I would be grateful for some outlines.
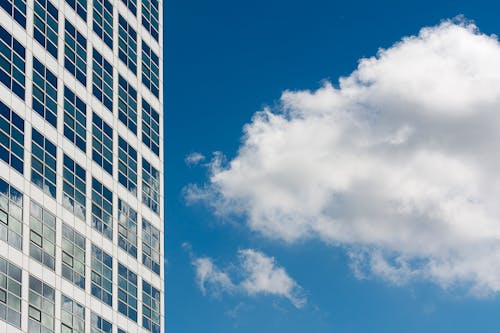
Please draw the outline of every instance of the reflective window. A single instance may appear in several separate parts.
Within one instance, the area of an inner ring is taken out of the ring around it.
[[[70,7],[74,9],[77,14],[85,21],[87,20],[87,0],[66,0],[66,2]]]
[[[95,178],[92,178],[92,227],[97,230],[104,235],[107,239],[112,239],[113,229],[113,223],[112,219],[113,209],[113,198],[111,190],[110,190]]]
[[[157,111],[153,108],[150,105],[147,101],[143,99],[142,102],[142,140],[144,144],[148,147],[159,157],[159,115]]]
[[[142,24],[150,33],[154,39],[159,40],[159,17],[158,0],[142,0]]]
[[[112,324],[103,318],[93,312],[92,311],[91,318],[91,333],[111,333],[112,331]]]
[[[86,50],[87,40],[69,21],[65,20],[65,45],[64,54],[65,52],[64,64],[65,68],[81,83],[86,87],[86,73],[87,55]]]
[[[4,258],[0,257],[0,319],[18,328],[21,328],[21,309],[22,287],[22,272],[21,268],[15,265]]]
[[[10,89],[20,98],[24,101],[25,95],[25,48],[0,25],[0,80],[6,87]]]
[[[21,174],[23,174],[24,168],[24,120],[20,117],[7,106],[4,103],[0,102],[0,158]]]
[[[113,49],[113,6],[111,2],[107,0],[94,0],[93,21],[93,30],[105,43],[109,48]]]
[[[93,113],[92,139],[92,157],[95,162],[100,166],[108,173],[112,176],[113,150],[113,131],[110,125],[109,125],[100,117],[95,113]]]
[[[118,273],[118,311],[126,316],[132,320],[137,322],[137,275],[119,262]]]
[[[26,29],[26,1],[24,0],[4,0],[0,2],[0,7],[2,7],[7,13],[13,17],[15,21],[19,23],[22,27]]]
[[[33,93],[32,104],[33,110],[39,114],[53,126],[57,129],[57,77],[38,60],[37,58],[33,57]]]
[[[159,97],[159,58],[143,40],[142,45],[142,83],[157,97]]]
[[[119,98],[118,102],[119,120],[130,129],[133,133],[137,135],[137,91],[119,74],[118,96]]]
[[[142,295],[143,309],[143,315],[142,319],[143,327],[150,331],[154,333],[160,333],[160,294],[159,290],[155,288],[150,284],[143,280],[143,291]]]
[[[39,42],[53,57],[57,59],[58,35],[58,9],[48,0],[34,0],[34,25],[33,38]]]
[[[85,257],[86,249],[85,238],[84,236],[65,224],[62,224],[62,267],[61,272],[62,276],[80,288],[85,289]]]
[[[137,154],[136,150],[123,139],[119,137],[118,168],[118,179],[121,184],[131,192],[135,195],[137,195]]]
[[[119,198],[118,205],[118,221],[119,225],[118,234],[118,245],[124,250],[134,257],[137,257],[137,212],[133,209],[126,203]]]
[[[78,148],[85,153],[86,151],[86,104],[70,89],[65,86],[64,89],[64,136],[72,142]]]
[[[78,217],[83,220],[85,220],[86,212],[86,172],[78,163],[74,162],[71,158],[64,154],[64,163],[63,177],[64,181],[63,188],[63,206],[72,212]]]
[[[134,15],[135,17],[137,14],[137,1],[135,0],[122,0],[122,1],[129,9]]]
[[[57,156],[56,146],[35,129],[32,127],[32,138],[31,181],[45,193],[54,198],[56,197],[56,154]]]
[[[54,332],[55,314],[55,289],[30,274],[29,281],[29,297],[28,320],[28,331],[31,333],[50,333]]]
[[[111,65],[99,52],[94,49],[93,52],[93,76],[92,80],[93,86],[93,94],[98,100],[102,102],[107,109],[112,112],[113,104],[113,69]]]
[[[142,260],[143,264],[157,274],[160,275],[160,233],[158,229],[151,225],[148,221],[143,218],[142,221],[142,228],[143,232],[142,237]]]
[[[53,270],[55,269],[55,247],[56,235],[56,219],[54,215],[40,205],[31,200],[30,209],[30,256],[44,265]]]
[[[2,179],[0,177],[0,239],[17,249],[22,250],[23,220],[23,194],[18,190]]]
[[[142,202],[151,209],[155,213],[159,214],[160,187],[160,178],[159,171],[150,164],[147,160],[143,158],[142,161],[142,176],[143,180],[142,185]]]
[[[137,34],[135,30],[127,23],[126,19],[119,15],[118,36],[118,55],[120,60],[135,74],[137,73]]]
[[[69,297],[68,297],[63,294],[61,296],[61,333],[85,333],[85,310],[84,306]]]
[[[95,245],[92,245],[91,272],[91,292],[93,296],[99,299],[107,305],[112,306],[112,286],[113,264],[112,257]]]

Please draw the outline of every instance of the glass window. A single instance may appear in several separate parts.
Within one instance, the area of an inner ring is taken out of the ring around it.
[[[61,269],[62,276],[80,288],[85,289],[85,261],[86,245],[84,236],[65,224],[62,224],[62,271]]]
[[[129,9],[134,15],[135,17],[137,14],[137,1],[135,0],[122,0],[122,1]]]
[[[113,6],[111,2],[107,0],[94,0],[93,21],[93,30],[105,43],[109,48],[113,49]]]
[[[38,60],[37,58],[33,57],[33,93],[32,104],[33,110],[39,114],[53,126],[57,129],[57,77]]]
[[[55,145],[47,139],[40,133],[36,129],[32,128],[32,139],[31,182],[53,198],[56,198],[56,156],[57,154]]]
[[[15,265],[4,258],[0,257],[0,319],[18,328],[21,328],[21,314],[22,282],[22,272],[21,268]]]
[[[0,103],[0,158],[21,174],[23,174],[24,168],[24,120],[11,110],[8,106],[1,102]]]
[[[113,238],[113,193],[109,189],[96,179],[92,176],[92,227],[104,235],[106,238],[111,239]]]
[[[65,68],[81,83],[86,87],[86,82],[87,46],[87,40],[69,21],[65,20],[65,47],[64,51],[65,55],[64,64]]]
[[[118,205],[118,221],[119,225],[118,234],[118,245],[127,252],[134,257],[137,257],[137,212],[134,210],[126,203],[119,198]]]
[[[118,311],[137,323],[137,275],[119,262],[118,273]]]
[[[22,250],[23,220],[23,194],[18,190],[2,179],[0,177],[0,239],[6,242],[10,245],[19,250]]]
[[[107,239],[112,239],[113,227],[112,215],[113,213],[113,198],[111,190],[110,190],[96,179],[92,177],[92,227],[97,230],[104,235]]]
[[[142,45],[142,83],[157,97],[159,97],[159,58],[143,40]]]
[[[119,137],[119,146],[118,163],[119,161],[118,169],[119,173],[118,175],[118,179],[121,184],[135,195],[137,195],[137,154],[136,150],[129,145],[125,140]]]
[[[150,164],[147,160],[143,158],[142,169],[142,176],[143,180],[142,185],[142,202],[157,214],[159,214],[160,186],[160,179],[159,171]]]
[[[71,158],[64,154],[64,163],[63,177],[64,181],[63,188],[63,206],[72,212],[78,217],[83,220],[85,220],[86,212],[86,172],[78,163],[74,162]]]
[[[151,107],[147,101],[143,99],[142,102],[142,140],[144,144],[148,147],[159,157],[159,115],[157,111]]]
[[[143,280],[143,291],[142,295],[143,307],[143,327],[150,331],[154,333],[160,333],[160,292],[150,284]]]
[[[87,0],[66,0],[66,2],[70,7],[74,9],[77,14],[85,21],[87,20]]]
[[[53,57],[57,59],[58,33],[58,9],[48,0],[34,0],[34,27],[33,38],[39,42]]]
[[[92,311],[91,318],[91,333],[111,333],[112,331],[112,324],[103,318],[93,312]]]
[[[78,148],[85,153],[86,151],[86,103],[82,100],[70,89],[65,86],[64,89],[64,136],[68,139]]]
[[[30,274],[29,281],[29,297],[28,320],[28,331],[31,333],[50,333],[54,332],[55,314],[55,289]]]
[[[85,310],[84,306],[69,297],[68,297],[63,294],[61,296],[61,333],[85,333]]]
[[[25,48],[2,27],[0,25],[0,80],[6,87],[10,89],[20,98],[24,101],[25,95]]]
[[[142,24],[150,33],[155,40],[159,40],[159,17],[158,0],[142,0]]]
[[[91,272],[91,292],[93,296],[99,299],[107,305],[112,306],[112,282],[113,268],[112,257],[95,245],[92,245]]]
[[[119,58],[135,75],[137,72],[137,34],[135,30],[127,23],[126,19],[119,15],[118,44],[118,52]]]
[[[142,228],[143,232],[142,237],[142,260],[143,264],[157,274],[160,275],[160,233],[158,229],[151,225],[152,224],[143,218],[142,221]]]
[[[118,95],[119,99],[118,102],[119,120],[124,124],[137,136],[137,91],[119,74],[119,86]]]
[[[55,252],[56,230],[56,219],[54,215],[40,205],[31,200],[30,211],[30,256],[44,265],[53,270],[55,269]]]
[[[108,173],[112,176],[113,158],[113,152],[112,154],[113,146],[113,131],[111,127],[100,117],[95,113],[93,113],[93,119],[92,134],[93,138],[92,145],[92,157],[95,162],[100,166]]]
[[[22,27],[26,29],[26,1],[24,0],[4,0],[0,2],[0,7],[2,7],[7,13],[13,17],[15,21],[19,23]]]
[[[112,86],[113,80],[113,69],[111,65],[98,51],[94,49],[93,52],[93,94],[98,100],[102,102],[107,109],[112,112],[113,102],[113,90]]]
[[[118,328],[118,333],[128,333],[126,331],[120,328]]]

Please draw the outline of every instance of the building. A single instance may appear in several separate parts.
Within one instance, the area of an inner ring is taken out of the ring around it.
[[[162,4],[156,0],[0,0],[0,332],[111,332],[115,333],[164,332],[163,189]]]

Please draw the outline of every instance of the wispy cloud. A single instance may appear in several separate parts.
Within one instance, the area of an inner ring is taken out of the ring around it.
[[[210,294],[217,297],[223,293],[234,294],[241,294],[249,296],[265,295],[269,295],[281,297],[288,299],[295,307],[300,308],[306,304],[306,299],[300,286],[287,273],[284,268],[277,265],[275,258],[267,256],[261,252],[251,249],[247,249],[238,251],[238,262],[226,269],[222,269],[215,265],[213,259],[206,257],[193,257],[192,262],[196,272],[196,280],[203,294]]]
[[[398,284],[415,279],[428,279],[443,286],[468,285],[475,293],[500,291],[500,209],[498,203],[500,188],[498,173],[500,163],[500,45],[496,37],[483,34],[470,22],[446,21],[436,26],[422,29],[418,35],[407,37],[387,49],[381,49],[375,57],[360,60],[358,68],[349,76],[340,78],[338,86],[327,83],[316,91],[287,91],[282,94],[280,108],[259,111],[244,128],[243,142],[235,158],[222,165],[220,156],[214,160],[209,181],[202,186],[190,185],[185,192],[189,199],[207,201],[220,214],[238,214],[244,217],[251,229],[271,238],[292,242],[314,238],[347,248],[353,261],[352,265],[359,277],[378,276]]]
[[[196,279],[198,283],[200,289],[205,296],[207,294],[207,290],[212,294],[217,296],[224,292],[232,292],[235,290],[235,286],[232,282],[228,275],[220,270],[217,266],[215,266],[212,259],[207,257],[203,257],[201,258],[195,258],[192,263],[196,270]]]
[[[186,156],[184,162],[189,166],[193,166],[197,165],[205,159],[205,156],[202,154],[198,152],[194,152],[187,155]]]

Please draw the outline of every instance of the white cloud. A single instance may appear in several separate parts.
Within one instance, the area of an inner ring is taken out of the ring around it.
[[[196,271],[196,276],[197,282],[204,295],[208,293],[217,296],[223,293],[235,293],[244,294],[250,296],[261,295],[270,295],[282,297],[287,299],[297,308],[303,307],[306,303],[306,299],[303,294],[301,288],[287,273],[282,267],[279,267],[273,257],[269,257],[258,251],[251,249],[247,249],[238,251],[239,263],[227,270],[222,270],[214,264],[212,259],[207,257],[195,258],[192,261]],[[232,270],[233,277],[229,277]]]
[[[204,296],[207,292],[207,288],[213,295],[218,295],[223,292],[232,292],[235,287],[227,274],[219,270],[218,266],[215,266],[211,258],[205,257],[200,258],[193,259],[193,264],[196,270],[196,278],[199,286]]]
[[[244,128],[243,142],[235,158],[223,165],[217,157],[208,183],[201,187],[190,185],[185,192],[189,201],[203,200],[214,206],[219,214],[242,214],[250,228],[270,238],[292,242],[313,238],[348,249],[357,276],[377,275],[399,284],[412,279],[429,279],[445,287],[457,285],[470,287],[477,292],[495,292],[500,290],[500,207],[500,84],[500,45],[495,36],[484,35],[471,23],[446,21],[437,26],[422,29],[417,36],[407,37],[387,49],[381,49],[375,57],[360,60],[358,68],[349,76],[340,79],[337,88],[328,82],[316,91],[284,91],[279,110],[266,109],[257,113]]]
[[[205,157],[203,154],[196,152],[195,152],[188,154],[185,158],[185,163],[189,166],[193,166],[197,165],[206,158]]]
[[[263,253],[250,249],[238,251],[245,279],[240,283],[240,287],[250,295],[263,294],[277,295],[289,299],[295,306],[299,308],[305,305],[306,300],[299,285],[290,277],[282,267],[278,267],[274,258],[265,256]]]

